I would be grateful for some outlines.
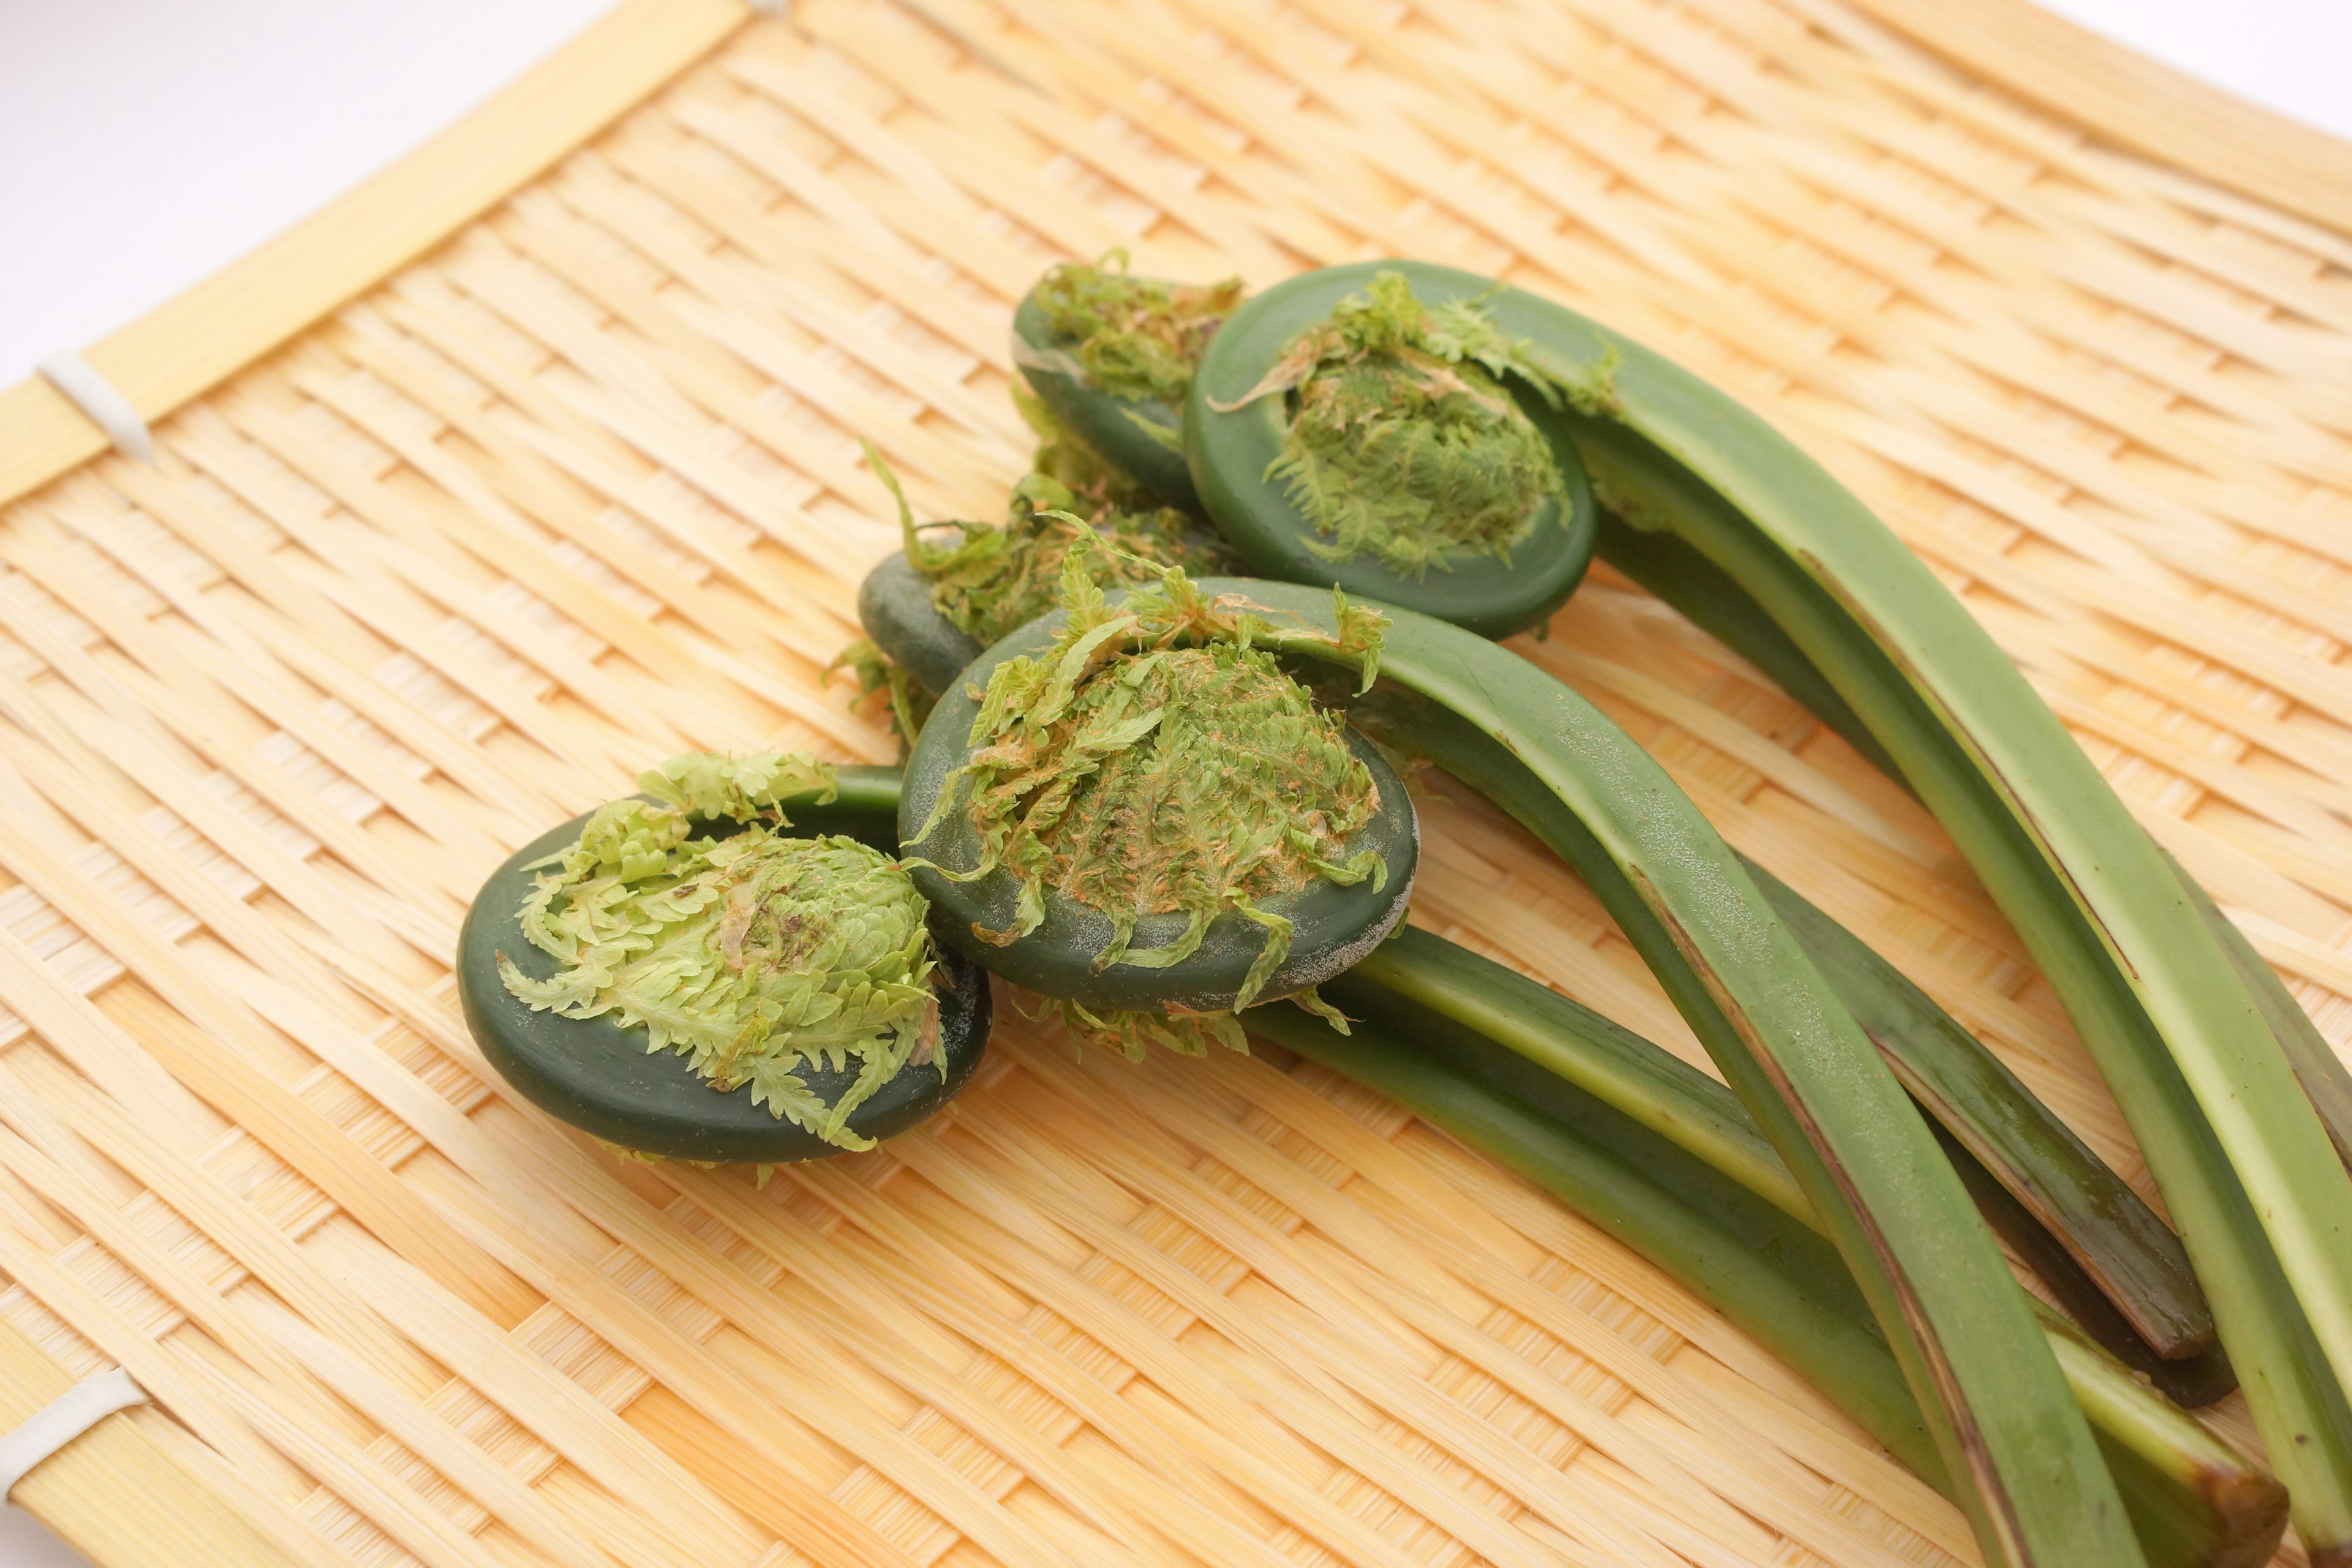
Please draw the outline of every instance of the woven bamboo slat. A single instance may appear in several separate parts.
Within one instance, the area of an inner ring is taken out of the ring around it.
[[[1937,1563],[1977,1560],[1961,1519],[1725,1321],[1594,1228],[1374,1097],[1281,1057],[1106,1061],[1008,1016],[983,1075],[947,1114],[877,1152],[776,1174],[619,1163],[504,1096],[456,1020],[447,967],[466,899],[505,853],[678,749],[784,743],[862,762],[890,752],[824,667],[852,634],[855,583],[896,536],[856,440],[872,437],[933,515],[993,514],[1026,449],[1006,395],[1009,306],[1049,261],[1126,245],[1145,271],[1268,282],[1302,267],[1394,252],[1497,272],[1621,325],[1747,399],[1852,483],[1992,628],[2156,833],[2242,922],[2338,1047],[2352,1036],[2352,241],[2316,220],[2125,154],[1825,0],[1453,0],[1440,7],[1239,0],[811,0],[750,27],[482,217],[160,424],[156,467],[99,456],[0,512],[0,1426],[103,1365],[128,1366],[161,1405],[110,1418],[16,1494],[99,1563],[670,1566]],[[1578,686],[1654,751],[1732,840],[1878,945],[1969,1024],[2153,1199],[2129,1137],[2048,990],[1932,820],[1748,668],[1606,570],[1526,655]],[[1593,900],[1508,823],[1456,791],[1431,802],[1416,920],[1556,984],[1697,1060],[1697,1047]],[[2253,1448],[2236,1400],[2210,1418]]]

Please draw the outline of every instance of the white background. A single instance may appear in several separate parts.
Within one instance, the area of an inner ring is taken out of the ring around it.
[[[2038,0],[2041,5],[2088,28],[2123,41],[2185,73],[2204,78],[2285,114],[2352,140],[2352,4],[2345,0]]]
[[[0,0],[0,385],[12,384],[49,352],[86,345],[220,268],[446,124],[607,8],[601,0]],[[2352,138],[2352,0],[2043,0],[2053,10],[2297,118]],[[19,1509],[0,1509],[0,1568],[78,1568],[80,1562]]]
[[[461,115],[606,10],[615,0],[0,0],[0,387],[16,383],[49,353],[85,346],[217,270]]]

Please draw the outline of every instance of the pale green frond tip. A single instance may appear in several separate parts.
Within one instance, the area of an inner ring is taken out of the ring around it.
[[[886,710],[903,748],[910,748],[936,703],[933,695],[914,682],[910,675],[869,638],[859,637],[845,647],[827,668],[826,675],[845,668],[856,676],[859,688],[856,700],[860,704],[878,692],[886,694]]]
[[[1284,447],[1265,470],[1316,532],[1306,546],[1334,564],[1372,556],[1398,574],[1417,580],[1460,552],[1507,561],[1547,500],[1561,496],[1566,486],[1548,442],[1503,384],[1514,376],[1557,409],[1564,397],[1581,408],[1600,396],[1587,382],[1549,370],[1530,342],[1504,333],[1484,297],[1424,308],[1402,273],[1382,270],[1362,292],[1341,299],[1328,320],[1298,335],[1255,386],[1234,402],[1211,406],[1227,412],[1268,395],[1287,395]]]
[[[1239,304],[1244,289],[1238,277],[1204,286],[1181,285],[1130,277],[1125,250],[1114,248],[1091,266],[1075,262],[1055,267],[1038,284],[1034,297],[1056,339],[1068,343],[1087,381],[1110,395],[1182,405],[1194,368],[1209,338]]]
[[[1286,1000],[1295,1005],[1320,1018],[1340,1036],[1351,1035],[1350,1019],[1337,1007],[1321,997],[1315,987],[1307,987],[1291,994]]]
[[[1126,409],[1121,411],[1129,423],[1158,445],[1173,453],[1182,454],[1182,433],[1180,427],[1159,422],[1133,409]]]
[[[502,955],[499,973],[509,992],[535,1009],[581,1020],[603,1017],[646,1033],[647,1052],[676,1050],[719,1092],[750,1086],[753,1102],[844,1149],[871,1146],[846,1125],[852,1113],[905,1066],[937,1061],[943,1074],[927,905],[903,867],[846,837],[788,837],[784,801],[828,802],[836,791],[833,766],[801,753],[774,752],[742,757],[688,752],[639,776],[646,795],[602,806],[524,902],[524,935],[562,964],[552,975],[534,981]],[[830,1102],[811,1087],[806,1072],[855,1065],[856,1079]],[[737,826],[723,837],[709,834],[726,822]]]
[[[829,805],[837,795],[837,778],[833,765],[800,752],[772,752],[735,758],[718,753],[696,752],[678,755],[637,776],[638,787],[665,804],[693,816],[747,822],[765,816],[779,826],[790,826],[782,807],[785,799],[803,798],[813,805]]]
[[[961,521],[919,525],[888,465],[867,443],[866,458],[897,502],[908,559],[929,582],[932,605],[954,626],[986,645],[1055,606],[1065,565],[1081,534],[1097,533],[1120,547],[1113,555],[1089,557],[1089,568],[1107,587],[1146,581],[1157,566],[1181,565],[1214,574],[1233,569],[1232,558],[1221,541],[1188,513],[1160,502],[1055,420],[1043,404],[1016,386],[1015,405],[1041,439],[1032,470],[1014,487],[1003,524]],[[955,531],[953,542],[930,542],[922,534],[940,528]]]
[[[1038,997],[1040,1007],[1030,1016],[1038,1021],[1057,1017],[1073,1043],[1082,1050],[1087,1044],[1116,1050],[1130,1061],[1140,1062],[1153,1043],[1180,1056],[1203,1057],[1213,1045],[1247,1056],[1249,1047],[1234,1013],[1155,1012],[1109,1009],[1095,1010],[1073,1000]]]
[[[1089,535],[1064,563],[1063,625],[1044,652],[1007,658],[992,672],[968,739],[972,755],[948,777],[915,845],[923,843],[953,809],[969,813],[983,867],[1007,870],[1020,888],[1013,919],[1001,930],[975,931],[982,940],[1009,945],[1043,923],[1048,890],[1104,917],[1111,931],[1094,965],[1170,968],[1196,951],[1213,920],[1227,915],[1256,922],[1266,935],[1235,1001],[1245,1006],[1264,991],[1290,952],[1291,921],[1266,906],[1318,879],[1384,883],[1388,869],[1376,852],[1349,847],[1379,810],[1378,786],[1349,744],[1343,720],[1319,708],[1276,662],[1276,651],[1312,643],[1373,666],[1386,623],[1374,612],[1341,602],[1339,637],[1272,621],[1236,596],[1207,596],[1181,568],[1135,562],[1157,578],[1111,603],[1089,560],[1118,547]],[[1065,1018],[1129,1045],[1165,1036],[1198,1042],[1193,1025],[1105,1026],[1082,1010]],[[1132,945],[1143,920],[1181,914],[1181,933],[1141,949]]]
[[[870,439],[861,437],[858,444],[871,468],[888,491],[895,503],[902,532],[903,547],[910,560],[921,570],[936,552],[920,539],[910,505],[895,473]]]

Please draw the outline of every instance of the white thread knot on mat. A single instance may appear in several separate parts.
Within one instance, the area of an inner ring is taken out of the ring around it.
[[[108,1415],[129,1407],[147,1403],[150,1397],[126,1370],[119,1367],[84,1379],[0,1438],[0,1499],[5,1499],[24,1476]]]
[[[42,361],[36,368],[38,374],[72,403],[107,435],[116,450],[141,462],[153,463],[154,448],[151,430],[126,396],[76,353],[62,351]]]

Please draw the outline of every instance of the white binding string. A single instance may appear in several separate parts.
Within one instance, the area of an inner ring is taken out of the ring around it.
[[[126,397],[74,353],[61,352],[41,361],[35,369],[104,431],[118,452],[140,461],[151,463],[155,459],[152,432]]]
[[[110,1414],[148,1402],[149,1396],[122,1367],[82,1380],[0,1439],[0,1499],[5,1499],[26,1474]]]
[[[757,16],[774,18],[784,18],[789,13],[789,0],[747,0],[748,8]]]

